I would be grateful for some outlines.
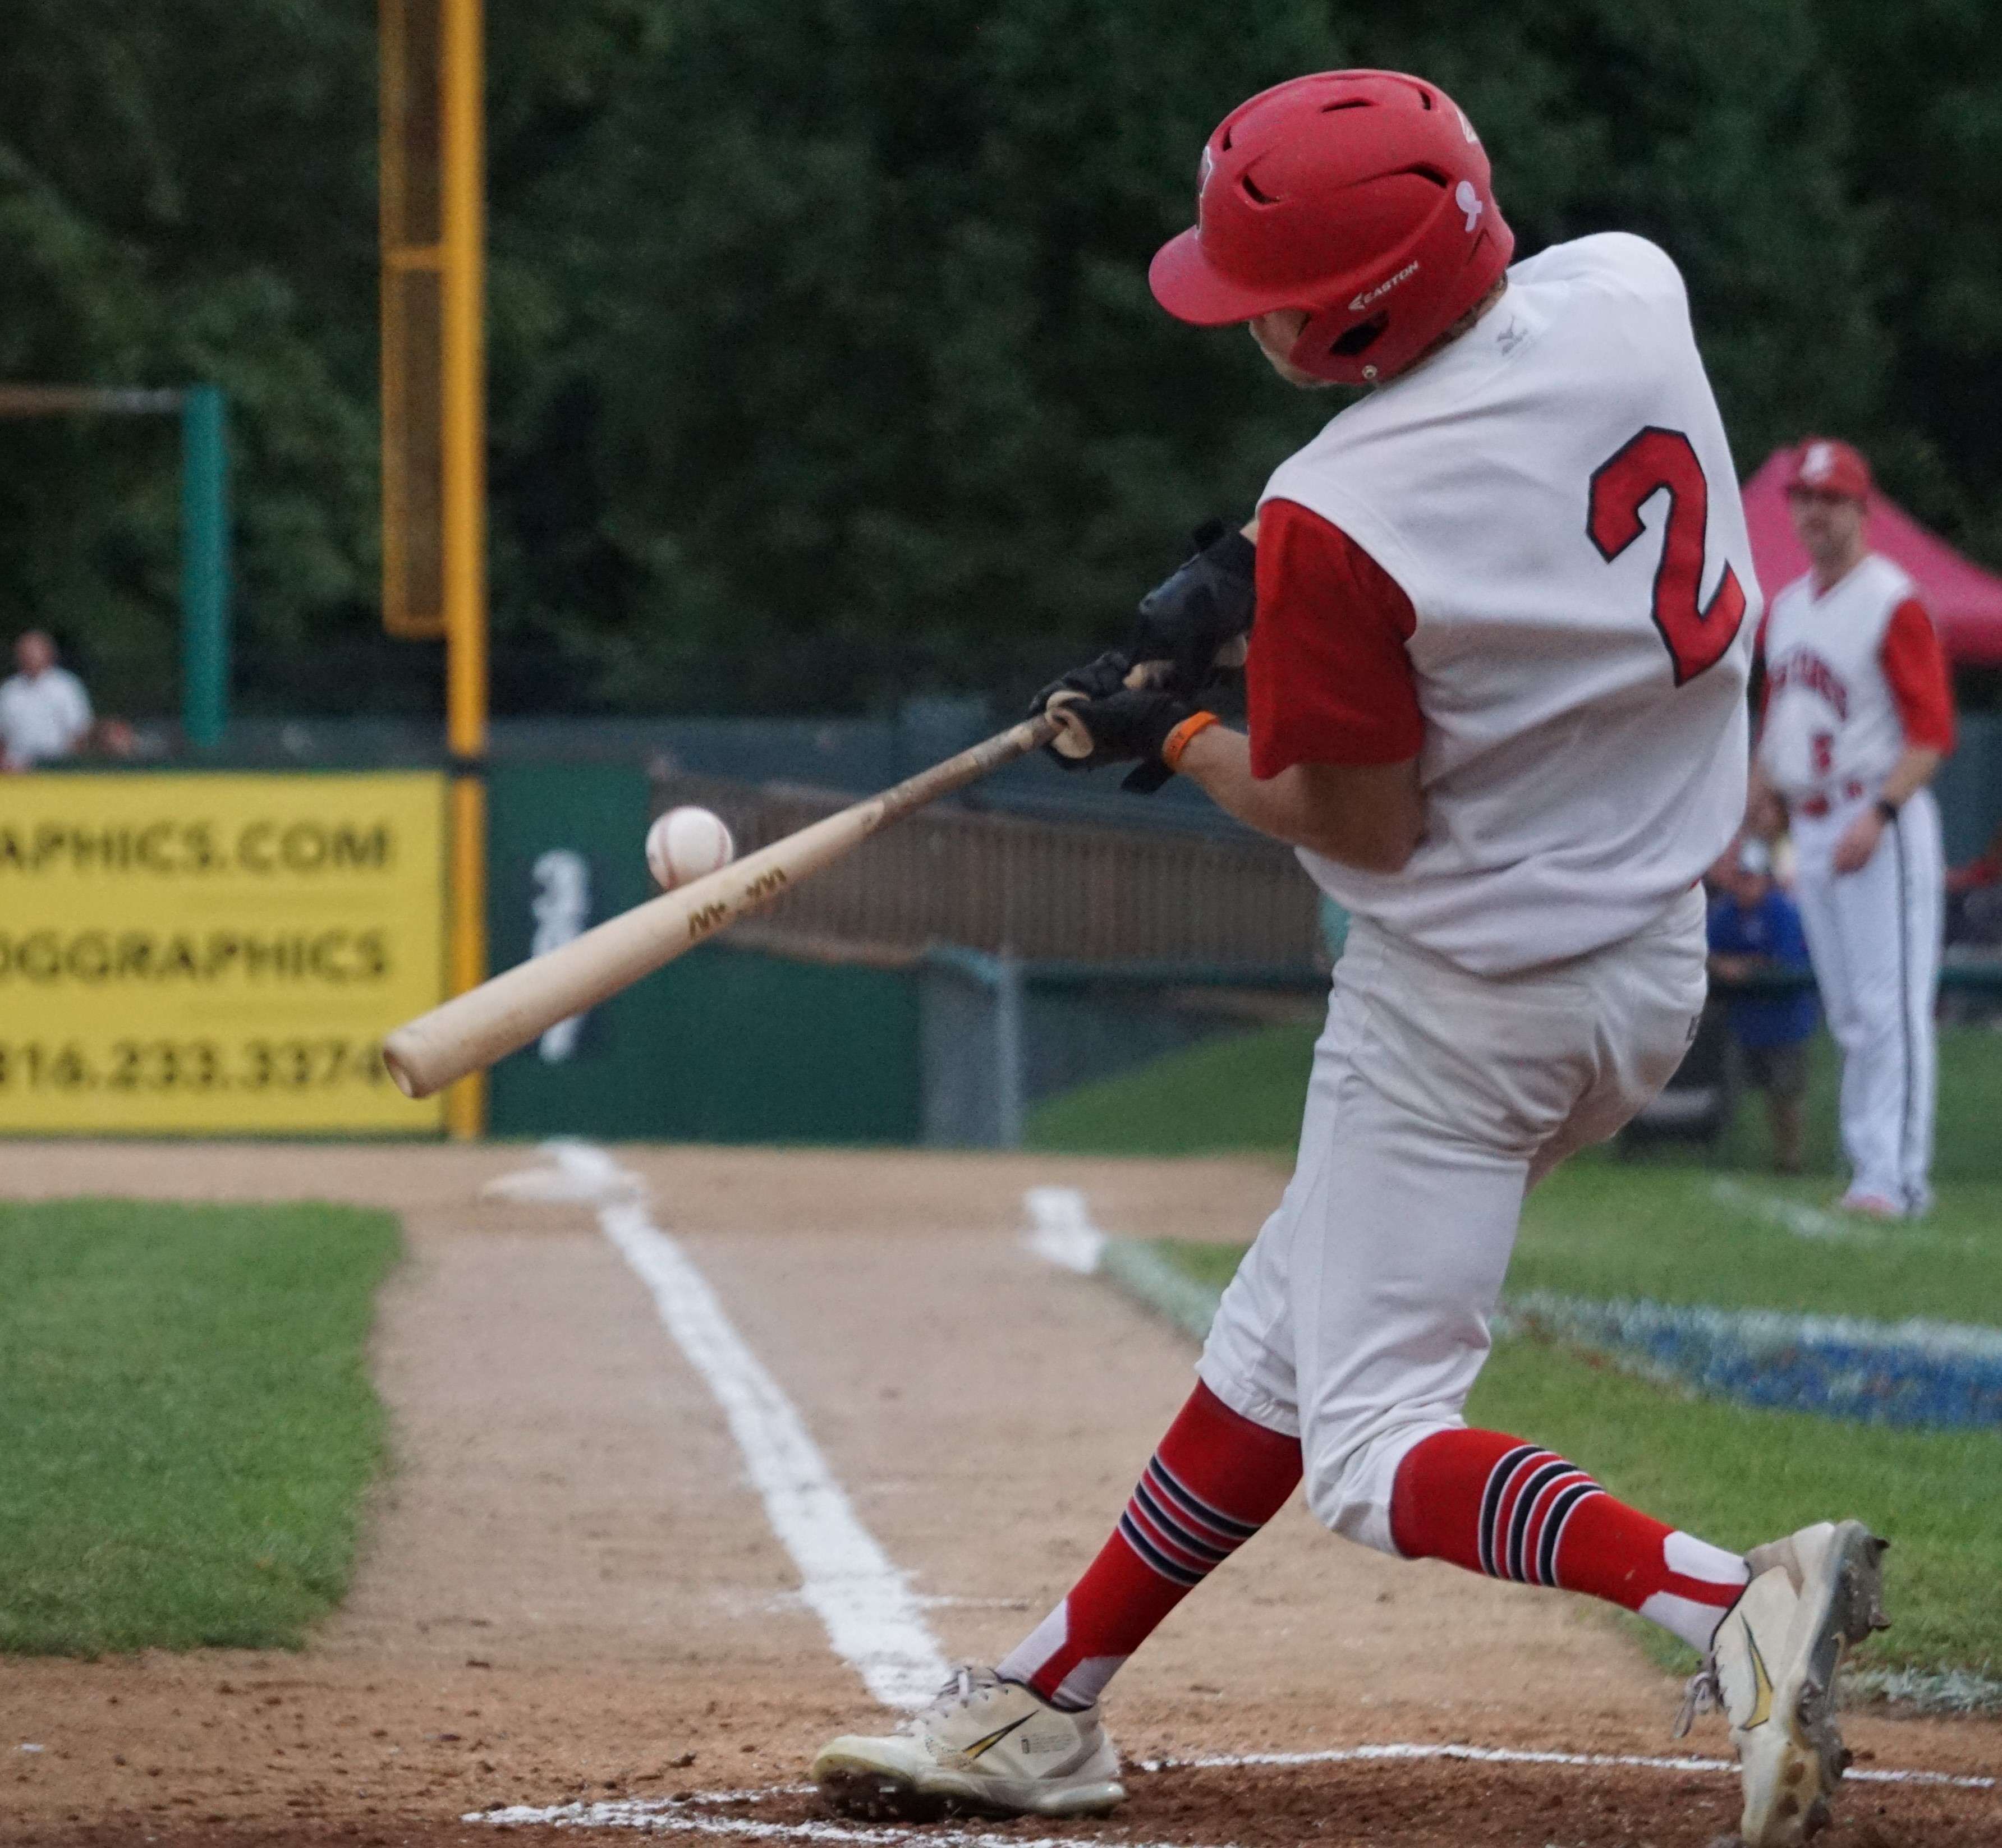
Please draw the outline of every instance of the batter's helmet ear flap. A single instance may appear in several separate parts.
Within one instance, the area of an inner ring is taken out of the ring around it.
[[[1385,330],[1388,324],[1388,316],[1379,315],[1366,321],[1354,325],[1334,340],[1328,350],[1332,354],[1345,358],[1358,357],[1372,345]]]
[[[1202,325],[1226,325],[1278,309],[1304,309],[1309,318],[1289,357],[1302,371],[1340,383],[1365,384],[1403,370],[1482,298],[1505,271],[1515,242],[1492,197],[1488,160],[1470,120],[1445,92],[1422,80],[1394,72],[1348,70],[1303,77],[1261,93],[1234,110],[1211,137],[1203,155],[1197,225],[1158,251],[1149,276],[1156,298],[1177,317]]]

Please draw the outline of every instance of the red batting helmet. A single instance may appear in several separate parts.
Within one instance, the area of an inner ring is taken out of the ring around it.
[[[1258,94],[1231,112],[1210,138],[1202,156],[1197,225],[1165,245],[1153,260],[1149,282],[1157,300],[1175,317],[1205,326],[1236,323],[1278,309],[1303,309],[1310,317],[1289,358],[1305,372],[1341,383],[1365,383],[1395,375],[1477,302],[1505,270],[1515,241],[1492,198],[1488,162],[1468,118],[1437,85],[1399,73],[1354,69],[1300,77]]]

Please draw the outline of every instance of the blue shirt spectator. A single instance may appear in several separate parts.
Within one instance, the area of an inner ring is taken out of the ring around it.
[[[1757,972],[1782,971],[1811,974],[1811,964],[1798,907],[1765,870],[1743,864],[1746,854],[1734,866],[1728,886],[1712,899],[1708,912],[1708,945],[1711,954],[1728,968],[1742,958],[1757,960]],[[1727,1002],[1728,1024],[1740,1045],[1762,1050],[1805,1041],[1812,1037],[1820,1019],[1816,991],[1810,985],[1795,993],[1774,995],[1731,995]]]

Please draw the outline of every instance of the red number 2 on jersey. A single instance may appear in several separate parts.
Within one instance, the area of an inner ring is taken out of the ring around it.
[[[1687,437],[1681,432],[1651,426],[1644,427],[1600,465],[1591,476],[1588,533],[1608,563],[1620,556],[1644,531],[1639,510],[1655,494],[1665,490],[1670,497],[1660,560],[1652,586],[1652,619],[1671,658],[1676,685],[1680,686],[1719,661],[1739,634],[1747,605],[1743,588],[1728,563],[1707,607],[1700,607],[1709,490],[1700,462]]]

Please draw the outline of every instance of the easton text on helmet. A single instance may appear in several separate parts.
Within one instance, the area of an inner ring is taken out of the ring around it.
[[[1352,299],[1348,305],[1351,312],[1357,312],[1387,294],[1417,272],[1421,267],[1420,262],[1414,260],[1374,288],[1358,294]]]

